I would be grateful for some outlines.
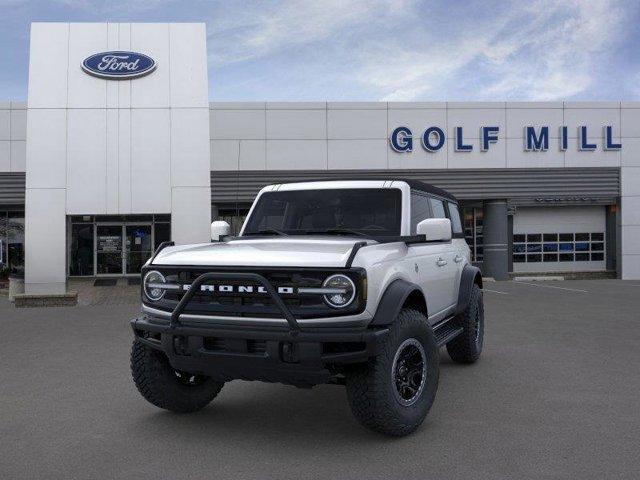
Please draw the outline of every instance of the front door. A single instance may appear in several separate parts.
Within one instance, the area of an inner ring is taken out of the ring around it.
[[[416,281],[422,288],[426,297],[429,319],[433,323],[441,320],[450,314],[453,303],[452,294],[457,288],[455,284],[458,266],[453,259],[456,253],[451,242],[412,244],[408,249],[407,259],[415,264],[414,268]]]
[[[123,275],[123,229],[122,225],[96,225],[96,275]]]
[[[151,225],[125,225],[125,274],[135,274],[140,273],[142,267],[147,260],[151,257],[153,252],[152,231]]]
[[[97,275],[111,276],[139,274],[144,263],[152,256],[153,247],[152,224],[96,224],[95,270]]]

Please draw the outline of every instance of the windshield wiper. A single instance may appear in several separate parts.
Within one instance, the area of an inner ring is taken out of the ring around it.
[[[261,229],[256,232],[252,232],[248,234],[251,235],[256,235],[254,234],[263,235],[276,234],[282,236],[287,236],[288,234],[282,231],[275,229]]]
[[[344,228],[330,228],[330,229],[314,232],[308,232],[310,233],[321,234],[338,235],[345,234],[366,237],[370,236],[361,232],[350,229]]]

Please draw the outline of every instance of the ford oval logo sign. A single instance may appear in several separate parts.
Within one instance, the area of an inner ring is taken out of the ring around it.
[[[134,52],[122,51],[112,51],[94,54],[88,57],[82,62],[82,67],[85,72],[96,77],[107,79],[130,79],[140,77],[151,73],[156,67],[156,62],[150,57],[146,55]]]

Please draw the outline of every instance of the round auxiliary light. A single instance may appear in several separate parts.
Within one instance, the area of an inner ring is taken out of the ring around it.
[[[144,292],[147,298],[153,301],[157,301],[161,299],[164,295],[166,290],[160,286],[166,283],[165,277],[158,271],[149,271],[145,276],[143,282]]]
[[[351,304],[355,298],[356,290],[354,283],[348,276],[341,274],[334,274],[326,279],[323,284],[323,288],[337,290],[334,292],[325,294],[324,299],[327,304],[334,308],[343,308]]]

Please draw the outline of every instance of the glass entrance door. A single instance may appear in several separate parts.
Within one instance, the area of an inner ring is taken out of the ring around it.
[[[122,225],[96,225],[96,275],[123,275],[123,229]]]
[[[140,273],[141,269],[144,264],[151,256],[153,251],[152,232],[152,228],[150,224],[144,225],[128,225],[124,226],[125,232],[125,274],[132,274]]]

